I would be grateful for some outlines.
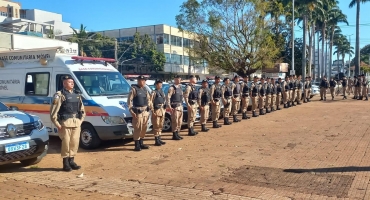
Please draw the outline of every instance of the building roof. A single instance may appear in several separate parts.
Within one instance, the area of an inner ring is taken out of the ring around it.
[[[15,19],[13,20],[8,20],[1,22],[0,21],[0,26],[4,25],[13,24],[15,25],[16,24],[30,23],[42,25],[53,26],[55,25],[47,23],[32,21],[33,20],[21,19]]]

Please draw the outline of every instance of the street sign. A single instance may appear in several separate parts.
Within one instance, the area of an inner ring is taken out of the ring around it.
[[[290,70],[290,75],[295,75],[295,70]]]

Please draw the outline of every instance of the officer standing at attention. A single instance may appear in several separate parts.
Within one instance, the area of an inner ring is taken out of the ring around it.
[[[251,118],[247,116],[247,111],[249,103],[250,93],[250,89],[248,85],[249,79],[249,77],[245,75],[244,80],[241,86],[242,86],[242,115],[242,119],[249,119]]]
[[[270,79],[271,93],[271,98],[270,107],[271,111],[275,111],[276,110],[275,108],[277,93],[277,88],[275,80],[272,78]]]
[[[198,132],[195,132],[194,129],[194,122],[196,118],[197,108],[198,110],[198,103],[197,105],[198,99],[198,92],[195,87],[196,79],[196,77],[192,75],[190,75],[189,79],[189,83],[186,87],[184,94],[184,99],[186,103],[188,112],[188,135],[190,136],[194,136],[198,134]]]
[[[266,113],[270,113],[270,108],[269,110],[271,103],[271,93],[272,95],[271,86],[270,79],[271,78],[267,77],[266,81],[265,85],[266,83],[266,89],[265,104]]]
[[[291,106],[297,106],[295,105],[296,97],[296,92],[297,88],[296,83],[296,76],[294,75],[295,76],[290,76],[290,80],[289,84],[290,88],[290,96],[291,98],[290,97]]]
[[[151,101],[153,106],[152,111],[151,122],[152,120],[154,134],[155,138],[155,146],[160,146],[166,144],[166,143],[161,140],[161,134],[163,127],[165,115],[165,109],[166,105],[165,102],[166,98],[164,93],[162,89],[162,81],[159,79],[157,79],[154,84],[155,84],[155,90],[152,91],[151,97]]]
[[[202,86],[199,90],[199,95],[197,95],[201,98],[198,98],[198,103],[201,113],[200,112],[201,118],[201,130],[202,132],[206,132],[210,129],[206,128],[206,124],[208,120],[209,116],[209,111],[210,95],[210,90],[208,86],[208,82],[207,80],[203,80],[202,82]]]
[[[232,104],[232,100],[233,94],[232,85],[230,84],[230,80],[229,78],[225,78],[223,81],[224,83],[222,86],[222,98],[224,107],[223,111],[224,111],[223,115],[224,119],[224,125],[228,125],[232,124],[229,120],[229,115],[231,110]]]
[[[303,85],[302,82],[302,76],[300,75],[298,75],[296,82],[296,100],[298,105],[301,105],[302,89]]]
[[[280,109],[281,99],[283,90],[284,86],[283,88],[283,83],[281,78],[278,78],[278,82],[275,87],[276,87],[276,110],[282,110]]]
[[[239,77],[240,76],[236,75],[234,77],[234,82],[232,83],[233,95],[232,102],[232,106],[233,122],[241,122],[239,121],[241,120],[237,119],[237,115],[240,109],[241,101],[241,84],[239,82]]]
[[[259,85],[257,84],[258,78],[257,76],[254,76],[253,83],[251,85],[251,95],[250,95],[252,98],[252,117],[258,117],[257,112],[256,114],[256,110],[258,105],[257,101],[258,103],[259,93]]]
[[[305,80],[303,87],[304,87],[304,98],[303,102],[306,103],[308,102],[309,96],[308,97],[309,93],[309,89],[310,91],[309,84],[309,77],[306,77]]]
[[[320,101],[324,100],[325,102],[326,100],[326,96],[327,90],[329,87],[329,83],[327,81],[326,77],[324,76],[320,84],[320,97],[321,97]]]
[[[361,76],[362,76],[362,83],[361,81],[362,87],[362,92],[361,101],[364,97],[367,102],[368,100],[368,82],[365,77],[363,73]]]
[[[283,100],[284,108],[289,108],[290,106],[289,99],[290,101],[290,93],[289,78],[287,77],[285,77],[285,80],[282,86],[283,92]]]
[[[151,109],[151,100],[149,92],[145,89],[146,79],[144,76],[140,75],[137,79],[137,84],[132,84],[128,97],[128,102],[127,102],[129,110],[133,118],[132,123],[134,131],[133,132],[133,137],[135,144],[134,151],[140,151],[143,149],[149,149],[149,146],[143,144],[143,139],[146,133],[149,116],[149,112]]]
[[[265,82],[264,78],[263,77],[259,80],[261,81],[259,87],[259,115],[265,115],[264,108],[264,103],[266,99],[266,95],[267,85]]]
[[[174,80],[174,84],[169,87],[167,97],[166,104],[167,102],[167,108],[171,110],[171,124],[173,135],[172,140],[179,140],[183,139],[179,134],[180,130],[181,132],[181,128],[183,117],[183,93],[182,88],[180,84],[181,82],[181,78],[177,75],[175,75]]]
[[[219,125],[218,122],[220,111],[221,106],[220,106],[222,95],[222,87],[220,83],[220,78],[219,76],[215,76],[215,82],[211,87],[211,91],[210,98],[211,96],[211,101],[212,107],[211,105],[212,110],[212,114],[213,128],[219,128],[223,125]]]
[[[344,76],[341,82],[342,86],[343,94],[343,100],[346,99],[347,99],[346,94],[347,88],[349,84],[348,85],[348,81],[346,77],[347,76]]]
[[[332,76],[331,79],[329,82],[330,91],[332,98],[333,101],[334,99],[334,94],[335,88],[337,84],[337,83]]]
[[[72,170],[77,170],[81,168],[81,166],[78,166],[74,161],[74,157],[76,156],[78,149],[80,137],[81,123],[83,122],[86,115],[85,114],[84,106],[82,102],[81,96],[78,92],[74,91],[74,82],[71,76],[63,76],[63,89],[59,91],[54,95],[53,102],[50,109],[50,118],[52,122],[58,129],[59,136],[62,141],[61,150],[61,156],[63,159],[63,170],[68,172]]]
[[[360,84],[357,78],[357,76],[354,76],[354,79],[353,84],[355,89],[354,90],[354,95],[353,99],[357,99],[359,96],[359,91],[358,86],[359,88]]]

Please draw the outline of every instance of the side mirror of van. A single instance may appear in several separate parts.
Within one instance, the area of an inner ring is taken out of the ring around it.
[[[18,111],[20,109],[16,106],[10,106],[9,109],[14,111]]]

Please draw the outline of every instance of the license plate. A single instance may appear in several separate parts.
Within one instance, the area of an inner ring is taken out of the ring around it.
[[[20,151],[29,149],[30,148],[29,143],[30,142],[18,142],[20,143],[16,143],[5,145],[5,152],[8,153]]]

